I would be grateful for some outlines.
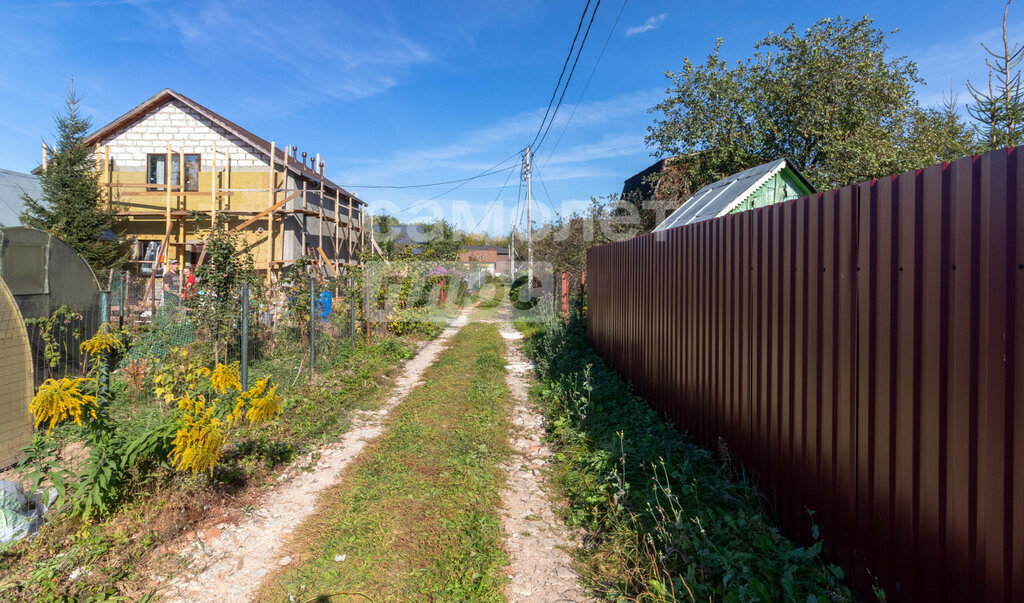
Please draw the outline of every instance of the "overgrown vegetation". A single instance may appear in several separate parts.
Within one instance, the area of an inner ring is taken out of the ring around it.
[[[256,497],[256,487],[269,483],[279,467],[346,432],[354,410],[376,408],[384,398],[386,377],[399,361],[410,357],[417,341],[437,335],[450,308],[419,308],[415,314],[402,313],[403,329],[374,327],[370,336],[365,333],[361,274],[354,274],[351,289],[340,282],[319,282],[318,292],[336,288],[341,294],[329,315],[316,311],[316,377],[310,378],[307,331],[310,324],[308,274],[294,274],[290,281],[307,284],[303,300],[292,289],[268,293],[250,279],[249,264],[230,236],[213,237],[210,280],[191,303],[161,309],[152,323],[137,333],[105,328],[81,345],[81,354],[90,358],[91,373],[80,379],[49,380],[39,391],[32,408],[42,429],[27,452],[21,476],[32,489],[54,486],[60,498],[37,537],[0,547],[0,598],[31,600],[70,600],[120,596],[137,600],[154,587],[138,577],[152,573],[154,564],[174,564],[176,556],[154,550],[171,542],[184,530],[210,518],[211,509],[241,509],[244,500]],[[252,288],[250,324],[250,382],[243,392],[239,363],[230,354],[229,343],[239,338],[238,286],[244,283]],[[283,312],[272,328],[260,320],[274,303],[295,311]],[[358,335],[350,339],[350,302],[356,304]],[[386,298],[381,309],[388,310],[394,300]]]
[[[375,600],[503,601],[501,568],[506,564],[497,512],[502,474],[498,466],[507,451],[507,393],[504,383],[504,344],[494,325],[476,324],[465,326],[423,376],[423,383],[392,411],[388,431],[361,456],[344,481],[325,493],[318,511],[294,536],[290,555],[300,561],[295,567],[266,581],[259,600],[324,598],[361,593]]]
[[[938,109],[920,107],[914,88],[922,83],[916,63],[906,57],[888,57],[887,33],[877,28],[868,16],[855,21],[840,17],[822,19],[801,33],[793,25],[756,43],[754,55],[731,66],[720,58],[721,39],[702,65],[685,58],[682,71],[666,74],[671,79],[669,96],[650,111],[661,115],[648,130],[647,142],[661,156],[679,156],[687,190],[694,191],[705,184],[756,165],[782,157],[791,158],[816,187],[822,190],[877,178],[969,155],[978,147],[973,132],[951,105]]]
[[[821,542],[802,548],[782,536],[762,495],[729,461],[699,447],[662,420],[610,369],[595,355],[586,343],[585,322],[578,311],[568,322],[517,324],[527,337],[527,352],[536,361],[541,380],[532,392],[546,413],[556,450],[555,483],[566,499],[566,523],[586,529],[585,547],[580,556],[588,585],[610,598],[633,600],[821,601],[853,599],[837,566],[825,564],[820,557]]]

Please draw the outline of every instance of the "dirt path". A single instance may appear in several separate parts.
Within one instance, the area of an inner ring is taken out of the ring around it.
[[[422,372],[433,363],[450,338],[466,324],[467,312],[463,312],[440,336],[423,347],[404,367],[387,402],[378,411],[357,413],[348,432],[335,444],[322,448],[318,460],[311,457],[297,461],[281,478],[283,483],[265,496],[256,510],[249,514],[244,522],[224,524],[206,530],[199,536],[182,545],[182,555],[190,558],[191,570],[170,580],[160,577],[155,581],[165,584],[158,591],[158,598],[174,601],[215,601],[221,603],[251,600],[259,587],[262,578],[274,569],[289,565],[292,560],[279,552],[294,529],[315,510],[318,494],[336,482],[354,458],[383,431],[383,418],[418,385]]]
[[[519,349],[516,341],[523,337],[505,320],[500,331],[506,342],[506,381],[514,401],[512,422],[517,431],[510,439],[515,453],[503,468],[509,473],[506,488],[502,493],[502,525],[507,538],[506,546],[511,561],[508,571],[511,580],[504,591],[509,601],[587,601],[592,600],[580,586],[578,577],[572,568],[572,560],[566,549],[572,544],[563,523],[554,512],[546,490],[543,468],[553,453],[543,441],[543,417],[530,405],[528,397],[528,374],[532,366]]]

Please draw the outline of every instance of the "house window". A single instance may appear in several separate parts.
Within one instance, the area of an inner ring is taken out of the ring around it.
[[[147,184],[162,185],[167,184],[166,154],[147,154]],[[184,191],[198,191],[198,176],[200,168],[200,154],[184,154],[185,168]],[[171,153],[171,184],[176,187],[179,183],[180,154]]]

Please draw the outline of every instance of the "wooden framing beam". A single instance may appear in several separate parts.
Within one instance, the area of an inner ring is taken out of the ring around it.
[[[335,190],[334,207],[334,252],[335,272],[340,271],[340,206],[341,196],[340,191]]]
[[[217,199],[216,194],[217,188],[217,172],[216,168],[217,164],[217,153],[216,142],[212,142],[211,167],[211,189],[210,193],[211,211],[211,228],[215,228],[217,219]]]
[[[113,191],[110,189],[112,173],[110,161],[109,145],[104,145],[104,168],[107,191],[106,200],[106,210],[110,211],[112,207],[112,199]]]
[[[153,286],[157,269],[160,263],[160,255],[168,246],[168,241],[173,227],[173,223],[168,226],[157,252],[156,257],[153,262],[153,267],[147,283],[145,295],[143,301],[144,305],[152,292],[152,301],[154,305],[152,309],[155,315],[155,291],[151,291]],[[166,264],[166,253],[164,253]]]
[[[184,152],[183,148],[178,151],[179,157],[179,187],[183,192],[186,187],[186,169]],[[176,234],[176,243],[184,242],[186,237],[185,232],[185,218],[178,218],[178,225],[179,227]],[[187,197],[183,198],[179,194],[177,202],[179,209],[187,211]],[[179,260],[184,259],[184,250],[179,246],[174,249]],[[182,292],[184,287],[184,279],[179,279],[179,296]]]
[[[170,142],[166,147],[164,180],[167,185],[165,192],[165,227],[169,234],[172,227],[171,216],[171,173],[172,152]]]
[[[319,152],[316,156],[316,162],[314,166],[314,170],[319,170],[320,180],[318,211],[319,215],[318,224],[317,248],[322,247],[323,243],[324,206],[324,194],[323,171],[323,164]]]
[[[322,248],[323,247],[317,247],[318,252],[323,259],[328,269],[329,268],[336,278],[339,276],[339,272],[332,266],[330,261],[326,254]]]
[[[268,185],[270,189],[269,196],[269,206],[274,207],[276,204],[276,174],[274,166],[276,161],[276,145],[272,140],[271,144],[269,160],[269,181]],[[272,265],[274,258],[273,250],[274,246],[273,219],[272,209],[267,213],[268,227],[268,234],[267,245],[268,243],[266,278],[270,281],[272,270]]]
[[[347,249],[348,253],[347,256],[347,260],[351,262],[353,257],[354,238],[355,234],[353,230],[354,218],[353,209],[354,205],[351,197],[348,197],[348,226]]]
[[[301,194],[301,192],[296,192],[273,205],[261,211],[247,221],[237,226],[231,228],[229,232],[237,232],[254,223],[264,216],[272,213],[293,199]]]
[[[308,221],[306,217],[308,214],[306,213],[307,209],[307,180],[303,178],[302,189],[302,212],[303,216],[302,221],[302,227],[301,238],[302,250],[300,255],[305,255],[307,247],[307,229]]]

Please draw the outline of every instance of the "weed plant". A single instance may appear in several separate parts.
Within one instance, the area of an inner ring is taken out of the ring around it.
[[[531,393],[541,402],[556,449],[555,483],[566,499],[566,523],[585,530],[585,547],[580,556],[589,585],[609,598],[633,600],[736,601],[851,601],[841,569],[822,560],[820,540],[805,548],[782,536],[765,498],[728,457],[701,448],[656,415],[587,345],[584,316],[578,311],[566,322],[519,323],[527,338],[527,353],[535,360],[541,380]]]

